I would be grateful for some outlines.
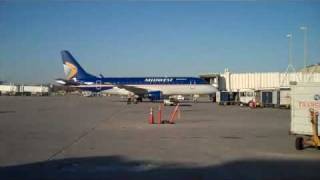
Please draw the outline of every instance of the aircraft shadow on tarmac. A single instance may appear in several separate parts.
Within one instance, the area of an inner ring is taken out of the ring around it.
[[[0,179],[73,179],[77,180],[82,179],[167,179],[200,180],[205,179],[287,179],[320,179],[319,168],[319,161],[303,160],[254,160],[256,159],[233,161],[218,165],[203,167],[197,167],[187,164],[183,165],[175,164],[159,164],[151,162],[141,161],[131,161],[119,156],[108,156],[106,157],[94,157],[74,158],[39,162],[28,164],[4,167],[0,167]]]
[[[183,106],[188,106],[186,107],[192,106],[193,103],[186,102],[180,103],[181,108]],[[137,104],[142,103],[146,103],[147,104],[148,103],[155,104],[159,104],[163,103],[159,101],[159,102],[145,101],[141,102],[140,102]],[[125,100],[112,100],[112,102],[120,102],[127,103],[127,101]],[[130,104],[135,104],[133,103],[132,103]]]
[[[8,110],[2,111],[0,110],[0,114],[12,113],[16,113],[17,112],[12,110]]]

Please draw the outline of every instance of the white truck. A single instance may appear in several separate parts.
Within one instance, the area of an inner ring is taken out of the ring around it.
[[[240,104],[241,106],[246,105],[250,104],[249,103],[249,102],[256,101],[256,95],[255,90],[251,89],[243,89],[239,91],[239,98]]]
[[[18,87],[16,85],[12,84],[2,84],[4,85],[0,85],[0,91],[2,95],[15,95],[18,91]]]
[[[295,144],[297,150],[302,150],[305,146],[309,146],[320,147],[319,133],[318,130],[320,126],[318,124],[320,108],[320,82],[301,82],[299,83],[291,83],[291,120],[290,133],[297,136]]]
[[[177,99],[173,98],[168,98],[170,99],[164,99],[163,102],[165,106],[176,106],[179,102]]]

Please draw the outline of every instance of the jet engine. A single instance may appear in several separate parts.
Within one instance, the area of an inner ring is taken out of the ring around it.
[[[163,96],[161,91],[149,91],[148,93],[148,97],[151,101],[155,101],[160,100],[162,99],[162,95]]]

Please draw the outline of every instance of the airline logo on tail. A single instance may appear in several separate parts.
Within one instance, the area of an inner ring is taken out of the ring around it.
[[[73,78],[77,75],[78,71],[77,67],[72,64],[68,62],[65,62],[65,64],[63,64],[64,68],[65,75],[67,76],[67,80],[71,80]]]

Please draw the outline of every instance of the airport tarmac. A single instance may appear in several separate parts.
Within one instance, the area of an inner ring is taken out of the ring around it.
[[[294,145],[295,136],[289,136],[290,118],[290,110],[269,108],[257,109],[235,106],[221,106],[209,102],[185,103],[181,105],[181,118],[173,125],[148,125],[149,107],[157,109],[159,104],[148,102],[128,105],[117,97],[94,97],[90,98],[74,96],[56,97],[9,97],[1,96],[0,101],[0,179],[214,179],[320,179],[319,173],[320,151],[312,148],[301,151],[295,150]],[[173,107],[165,107],[164,119],[168,119],[169,114]]]

